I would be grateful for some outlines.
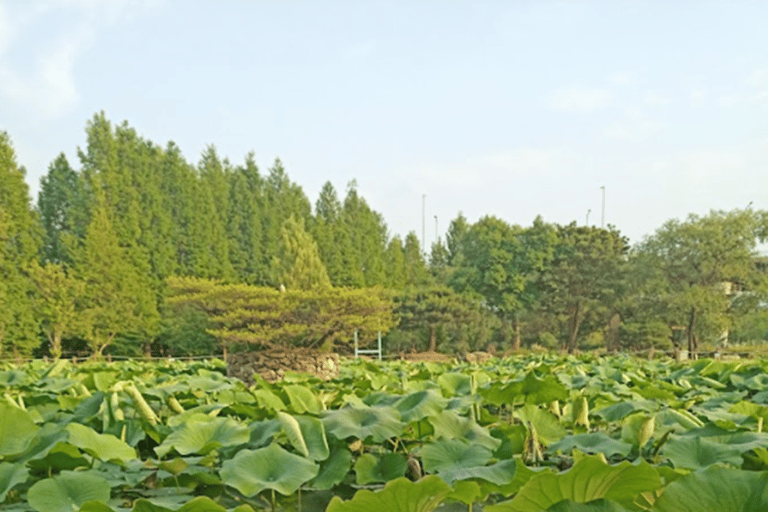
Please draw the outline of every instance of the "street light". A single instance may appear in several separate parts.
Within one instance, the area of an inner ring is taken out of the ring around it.
[[[422,197],[422,251],[425,255],[426,254],[426,250],[425,229],[425,202],[426,194],[423,194]]]
[[[602,203],[601,224],[601,228],[603,228],[604,230],[605,224],[605,186],[601,186],[602,192]]]
[[[589,224],[589,216],[591,212],[591,209],[588,209],[586,215],[586,220],[585,225],[588,226]]]
[[[438,238],[438,216],[436,215],[434,215],[435,223],[435,244],[437,244]]]

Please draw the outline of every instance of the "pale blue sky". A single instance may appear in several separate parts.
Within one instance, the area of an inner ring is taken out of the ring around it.
[[[606,220],[636,242],[670,218],[716,209],[768,208],[768,2],[642,1],[306,1],[0,0],[0,129],[8,130],[35,194],[49,163],[63,150],[77,166],[76,147],[85,144],[84,126],[94,113],[103,109],[113,122],[127,121],[143,136],[159,144],[174,140],[193,163],[209,142],[236,164],[252,149],[262,170],[280,156],[292,180],[302,185],[313,204],[323,183],[330,179],[342,197],[351,178],[372,207],[383,214],[392,234],[422,233],[422,194],[426,194],[427,244],[433,243],[436,214],[440,235],[460,210],[473,222],[486,213],[526,226],[539,214],[552,223],[585,222],[600,225],[601,186],[606,186]]]

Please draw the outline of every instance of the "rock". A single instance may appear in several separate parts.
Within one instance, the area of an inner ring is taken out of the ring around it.
[[[229,353],[227,357],[227,375],[237,378],[249,385],[254,384],[253,374],[258,375],[268,381],[281,380],[287,371],[310,373],[322,379],[326,380],[336,377],[339,371],[339,354],[317,352],[312,350],[302,348],[293,350],[282,349],[259,351]]]

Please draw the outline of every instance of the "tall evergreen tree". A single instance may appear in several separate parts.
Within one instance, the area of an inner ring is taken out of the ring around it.
[[[105,348],[113,343],[118,335],[136,335],[145,340],[157,333],[159,319],[156,296],[151,287],[149,274],[131,264],[127,248],[121,246],[103,200],[98,200],[93,209],[92,220],[82,243],[73,254],[73,268],[75,277],[85,283],[85,291],[82,297],[82,334],[88,341],[95,355],[100,356]]]
[[[17,164],[15,154],[8,133],[0,131],[0,356],[10,353],[20,356],[28,355],[39,343],[37,337],[39,325],[32,306],[34,291],[32,283],[25,271],[37,258],[40,251],[41,229],[38,218],[31,208],[28,186],[24,180],[25,170]]]
[[[39,191],[37,207],[42,223],[44,239],[43,238],[42,256],[43,260],[57,263],[67,261],[66,249],[63,238],[64,233],[74,234],[75,227],[73,213],[79,198],[78,187],[78,174],[69,164],[64,153],[60,153],[54,161],[50,164],[47,175],[42,178]]]
[[[284,224],[282,232],[281,249],[282,284],[291,289],[306,290],[328,288],[331,284],[326,270],[318,254],[317,246],[313,238],[307,233],[301,220],[291,216]]]
[[[263,180],[256,165],[253,152],[246,156],[245,165],[237,168],[229,174],[230,190],[228,224],[229,248],[230,257],[237,281],[252,284],[260,284],[264,282],[265,272],[261,262],[262,240]]]
[[[350,247],[345,259],[345,268],[348,274],[346,278],[346,285],[358,287],[381,285],[386,281],[385,267],[383,258],[387,242],[387,228],[382,216],[370,208],[366,201],[358,194],[356,181],[352,180],[349,185],[342,209],[342,218],[345,225],[345,233],[348,233]],[[342,246],[347,249],[346,243]]]
[[[199,206],[206,215],[197,220],[204,222],[204,231],[208,237],[208,247],[211,257],[209,261],[212,266],[207,273],[207,277],[213,277],[228,280],[233,280],[234,272],[230,258],[227,231],[227,216],[230,212],[229,207],[230,188],[227,177],[229,164],[220,160],[214,146],[209,145],[203,153],[199,166],[200,184]]]
[[[280,261],[280,253],[281,235],[284,222],[292,215],[307,222],[311,213],[311,207],[310,203],[300,186],[291,182],[280,160],[276,159],[267,176],[265,186],[265,206],[262,216],[262,234],[263,238],[262,251],[262,263],[267,270],[264,284],[271,286],[279,286],[281,277],[281,270],[276,262]]]
[[[402,241],[400,237],[396,235],[389,240],[385,254],[386,281],[385,285],[390,288],[396,290],[401,290],[406,286],[407,278],[406,274],[405,255]]]
[[[407,285],[416,286],[423,286],[427,284],[431,281],[431,277],[427,268],[420,245],[418,237],[414,231],[410,231],[406,237],[404,251],[405,280]]]
[[[346,274],[344,256],[345,251],[351,250],[351,240],[346,231],[341,216],[342,205],[331,182],[326,182],[323,186],[315,206],[315,217],[310,230],[317,243],[319,255],[325,265],[332,283],[337,286],[345,284],[345,278]]]

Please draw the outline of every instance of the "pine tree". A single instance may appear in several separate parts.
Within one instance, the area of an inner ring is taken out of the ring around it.
[[[282,232],[281,255],[282,283],[289,289],[309,290],[327,288],[331,285],[327,272],[318,254],[317,246],[314,240],[306,231],[302,221],[292,216],[285,222]]]
[[[27,356],[39,343],[37,336],[39,326],[32,305],[34,291],[32,283],[25,271],[37,258],[41,247],[41,229],[38,218],[31,208],[28,186],[24,180],[25,170],[17,165],[15,154],[8,133],[0,131],[0,356],[9,353],[19,356]]]
[[[97,202],[94,206],[92,219],[83,242],[73,254],[73,268],[75,277],[85,283],[85,291],[82,297],[82,333],[89,343],[95,356],[100,356],[105,348],[113,343],[118,335],[136,335],[145,341],[157,332],[159,316],[157,311],[156,296],[150,285],[150,277],[145,269],[139,269],[131,264],[128,249],[121,246],[103,200],[97,194]]]
[[[279,265],[281,260],[280,255],[281,234],[284,222],[292,215],[297,219],[301,219],[306,223],[309,219],[311,212],[311,206],[301,187],[290,181],[280,160],[276,159],[265,182],[265,202],[262,217],[262,264],[267,270],[264,280],[264,284],[275,287],[279,286],[282,275],[282,271]]]
[[[389,242],[385,253],[386,271],[386,286],[397,291],[403,289],[406,285],[407,280],[404,249],[402,241],[399,236],[394,236]]]
[[[246,157],[245,165],[237,168],[229,175],[230,189],[228,224],[229,247],[230,257],[237,281],[252,284],[262,284],[264,275],[264,270],[261,265],[262,228],[261,219],[263,204],[263,180],[254,159],[253,153],[249,153]]]
[[[405,279],[407,285],[416,286],[422,286],[430,283],[431,277],[427,268],[419,242],[418,237],[414,231],[410,231],[406,237],[404,251]]]
[[[44,232],[42,260],[57,263],[68,261],[68,257],[64,240],[64,234],[74,234],[76,229],[75,222],[74,209],[79,206],[82,210],[82,204],[78,205],[79,195],[78,174],[69,164],[64,154],[60,153],[54,161],[50,164],[47,175],[42,178],[37,206],[40,216]]]

